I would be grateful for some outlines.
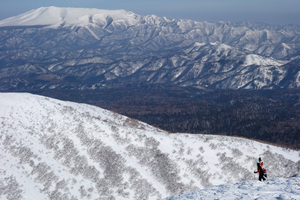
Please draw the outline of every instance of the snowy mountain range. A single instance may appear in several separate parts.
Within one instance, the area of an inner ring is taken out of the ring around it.
[[[250,181],[240,185],[226,186],[232,188],[237,187],[241,188],[254,186],[262,187],[261,183],[256,182],[258,176],[252,172],[256,170],[257,157],[262,157],[270,179],[278,177],[289,177],[300,172],[300,156],[299,151],[279,147],[242,138],[215,135],[171,134],[136,120],[93,106],[57,100],[41,96],[24,93],[0,93],[0,199],[107,199],[159,199],[184,192],[190,192],[222,184]],[[299,185],[292,185],[291,188],[299,189]],[[215,191],[214,188],[207,191]]]
[[[238,23],[224,22],[212,23],[170,19],[153,15],[143,16],[123,10],[107,10],[76,8],[43,7],[23,14],[0,21],[0,89],[42,89],[46,88],[75,89],[93,89],[111,86],[113,83],[126,82],[140,82],[174,84],[181,86],[189,86],[232,89],[296,88],[300,86],[300,68],[299,64],[300,46],[300,27],[295,25],[281,26],[275,26],[259,23],[252,23],[244,22]]]

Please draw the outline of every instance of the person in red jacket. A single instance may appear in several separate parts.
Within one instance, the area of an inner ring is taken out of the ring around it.
[[[254,171],[254,173],[259,173],[259,181],[263,180],[264,182],[266,180],[264,176],[265,171],[264,170],[262,167],[263,165],[263,161],[262,163],[261,158],[259,158],[259,163],[257,163],[257,171]]]

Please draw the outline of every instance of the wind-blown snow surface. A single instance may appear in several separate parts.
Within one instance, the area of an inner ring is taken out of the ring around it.
[[[258,179],[253,172],[256,168],[256,162],[259,155],[263,158],[269,177],[288,177],[299,172],[300,156],[298,151],[281,148],[245,139],[223,136],[180,134],[169,134],[163,131],[143,123],[112,112],[88,105],[62,101],[35,95],[23,93],[0,93],[0,198],[15,199],[146,199],[158,199],[185,192],[198,190],[216,185]]]
[[[222,185],[199,191],[188,193],[181,194],[164,199],[166,200],[195,200],[218,199],[226,200],[239,199],[247,199],[251,200],[255,199],[268,200],[274,199],[289,200],[293,200],[300,199],[300,176],[298,175],[297,177],[289,178],[277,178],[271,179],[265,182],[252,181],[248,181],[240,183]]]

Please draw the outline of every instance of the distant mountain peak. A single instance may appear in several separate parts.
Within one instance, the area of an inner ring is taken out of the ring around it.
[[[80,8],[60,7],[56,7],[52,6],[50,7],[43,7],[29,11],[25,13],[0,21],[0,27],[9,26],[23,26],[46,25],[59,25],[63,24],[70,25],[81,25],[96,24],[100,25],[107,21],[107,17],[114,20],[122,20],[126,23],[132,24],[135,23],[138,16],[132,12],[127,11],[123,10],[109,10],[90,8]]]

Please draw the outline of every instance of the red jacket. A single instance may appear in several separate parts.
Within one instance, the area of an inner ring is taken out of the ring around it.
[[[258,173],[262,174],[266,173],[266,170],[262,168],[263,166],[263,162],[259,163],[258,164],[257,171],[254,173]]]

